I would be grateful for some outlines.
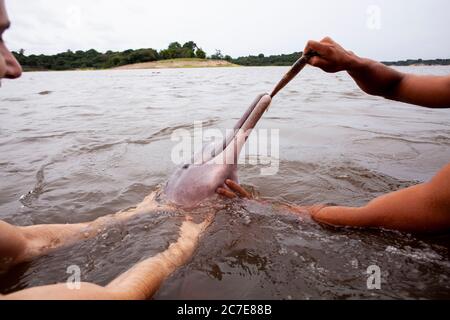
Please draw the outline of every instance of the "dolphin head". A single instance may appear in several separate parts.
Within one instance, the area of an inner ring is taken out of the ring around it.
[[[218,187],[224,187],[224,180],[229,179],[238,182],[237,167],[237,162],[240,153],[249,135],[271,103],[271,97],[267,94],[263,94],[258,96],[252,104],[240,119],[234,128],[234,132],[226,137],[220,144],[210,144],[205,146],[202,151],[195,155],[190,163],[179,167],[172,175],[165,186],[163,191],[167,200],[174,204],[184,207],[194,207],[204,200],[214,196]]]

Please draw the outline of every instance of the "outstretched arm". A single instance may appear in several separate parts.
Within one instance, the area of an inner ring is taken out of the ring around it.
[[[429,182],[417,185],[381,196],[373,200],[363,207],[345,207],[341,206],[329,207],[322,205],[308,206],[284,206],[289,210],[301,216],[309,213],[315,221],[326,224],[336,226],[371,227],[379,227],[410,232],[425,233],[440,232],[450,230],[450,164],[445,167]],[[227,191],[218,190],[218,193],[232,199],[243,194],[242,187],[233,182],[226,181]]]
[[[361,89],[367,93],[373,95],[381,96],[389,99],[432,108],[450,108],[450,76],[429,76],[406,74],[400,72],[394,69],[372,60],[359,57],[352,52],[346,50],[328,37],[319,42],[313,41],[309,41],[306,46],[304,52],[315,51],[320,55],[310,59],[309,63],[314,66],[331,73],[342,71],[347,71]]]
[[[341,226],[374,227],[381,227],[411,232],[420,232],[425,233],[446,231],[450,230],[450,165],[447,165],[428,183],[421,184],[384,195],[375,199],[363,207],[358,208],[342,207],[330,207],[314,208],[310,211],[314,220],[330,225]]]
[[[198,244],[199,239],[203,231],[208,227],[212,220],[212,216],[210,216],[200,224],[196,224],[188,220],[183,223],[180,229],[180,235],[177,242],[173,243],[163,252],[153,257],[147,259],[137,264],[104,287],[89,283],[81,283],[79,289],[69,289],[66,284],[60,284],[31,288],[7,295],[0,298],[14,300],[19,299],[30,300],[34,299],[63,300],[81,299],[86,300],[94,299],[98,300],[127,299],[134,300],[150,298],[157,290],[165,279],[177,269],[186,263],[192,256]]]

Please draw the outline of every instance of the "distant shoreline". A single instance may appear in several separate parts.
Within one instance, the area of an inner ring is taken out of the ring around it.
[[[429,59],[425,60],[421,59],[408,59],[410,60],[405,60],[386,62],[382,61],[383,64],[390,66],[446,66],[450,65],[450,59]]]
[[[112,68],[112,70],[127,70],[150,69],[165,69],[188,68],[206,68],[229,67],[239,67],[239,66],[230,62],[223,60],[200,59],[198,58],[182,58],[178,59],[172,59],[149,62],[138,63],[125,65],[118,67]]]
[[[228,68],[243,67],[245,66],[238,65],[225,60],[217,60],[193,58],[180,58],[178,59],[173,59],[163,60],[148,62],[129,64],[118,67],[112,68],[105,68],[101,69],[97,68],[82,68],[63,70],[56,70],[41,68],[31,68],[26,66],[22,67],[24,72],[49,72],[72,71],[87,71],[122,70],[134,70],[157,69],[172,69],[195,68]]]
[[[124,70],[150,70],[173,69],[181,69],[222,68],[255,68],[278,67],[289,67],[287,66],[274,65],[254,66],[246,66],[229,63],[228,64],[206,65],[194,65],[190,64],[173,66],[164,65],[162,64],[158,66],[148,65],[150,63],[142,63],[138,64],[133,64],[121,66],[122,67],[104,69],[86,68],[79,69],[61,70],[39,69],[32,69],[24,68],[23,72],[27,73],[30,72],[65,72],[70,71],[74,72],[81,71],[104,71],[113,70],[117,71]],[[446,66],[448,65],[436,64],[427,65],[425,64],[418,64],[404,65],[386,64],[393,67],[433,67]]]
[[[193,41],[188,41],[182,45],[177,42],[170,43],[167,49],[157,50],[151,48],[133,49],[122,51],[107,51],[103,53],[92,49],[85,51],[79,50],[74,52],[70,50],[52,55],[37,54],[26,55],[24,49],[12,53],[23,67],[24,71],[39,71],[94,70],[125,70],[183,68],[205,68],[251,66],[291,66],[298,60],[303,52],[294,52],[289,54],[267,55],[262,54],[242,56],[236,58],[222,54],[220,50],[216,50],[216,53],[209,56]],[[450,65],[450,58],[424,59],[419,58],[395,61],[382,61],[383,64],[390,66],[417,66],[421,65],[430,66],[436,65],[441,66]]]

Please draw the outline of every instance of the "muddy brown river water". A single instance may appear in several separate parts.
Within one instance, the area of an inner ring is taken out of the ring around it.
[[[270,91],[287,69],[282,67],[236,68],[25,73],[22,79],[4,82],[0,92],[0,219],[19,225],[88,221],[135,205],[151,192],[165,183],[176,166],[172,161],[171,152],[175,144],[170,135],[177,129],[192,130],[194,121],[203,121],[204,128],[231,128],[257,94]],[[173,274],[160,289],[154,299],[205,298],[332,299],[373,298],[450,298],[450,235],[420,236],[381,230],[332,229],[289,215],[271,206],[254,202],[218,200],[223,202],[191,262]],[[308,68],[276,97],[258,127],[279,130],[279,166],[275,175],[261,175],[262,164],[245,164],[240,169],[241,182],[265,200],[307,205],[316,203],[360,205],[379,195],[427,180],[450,160],[450,110],[430,110],[364,95],[344,73],[330,75]],[[67,281],[67,267],[75,264],[81,268],[83,281],[105,284],[137,262],[162,250],[177,237],[176,232],[184,214],[159,212],[112,227],[96,238],[58,251],[17,267],[7,274],[0,276],[0,292],[5,293],[32,286]],[[381,290],[367,289],[367,267],[377,264],[381,271]],[[408,67],[401,70],[417,73],[450,74],[450,67]]]

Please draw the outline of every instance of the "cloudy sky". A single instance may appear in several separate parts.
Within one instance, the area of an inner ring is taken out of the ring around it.
[[[200,0],[126,0],[5,0],[13,28],[4,35],[11,50],[25,49],[27,54],[36,53],[55,53],[68,50],[82,50],[94,48],[100,51],[148,48],[163,49],[172,41],[183,42],[193,40],[210,54],[220,48],[223,53],[235,56],[261,53],[268,54],[289,53],[302,50],[307,39],[320,39],[328,35],[358,54],[380,60],[394,60],[410,58],[450,58],[450,0],[309,0],[232,0],[222,1]]]

